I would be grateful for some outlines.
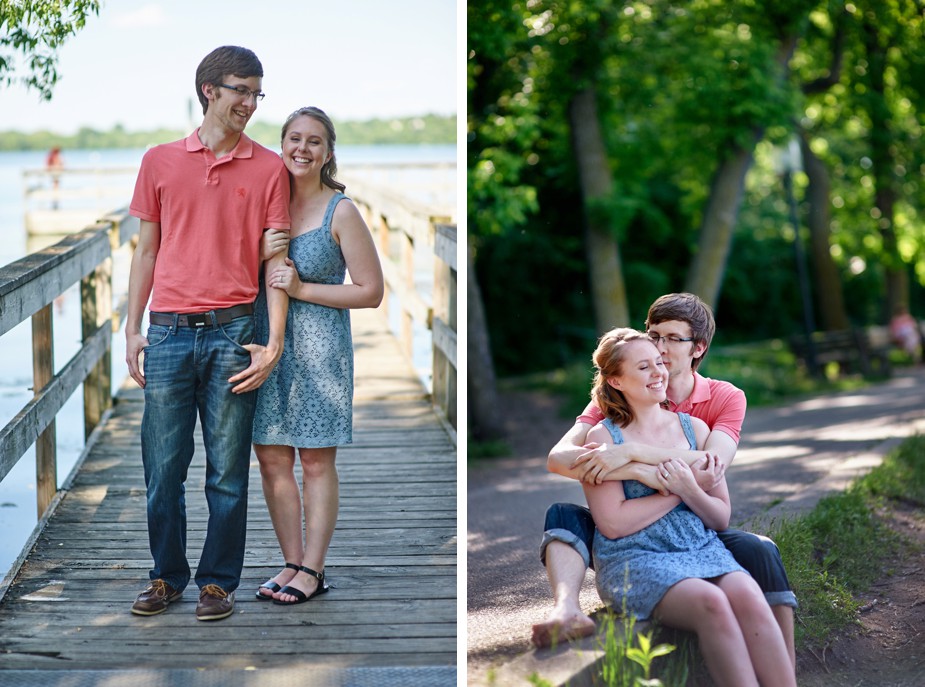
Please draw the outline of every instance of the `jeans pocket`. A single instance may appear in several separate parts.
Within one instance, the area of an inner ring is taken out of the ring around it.
[[[148,329],[146,337],[148,341],[147,347],[145,345],[145,351],[164,342],[170,334],[171,329],[168,327],[160,325],[150,325]]]
[[[249,316],[236,318],[230,322],[221,326],[221,332],[226,339],[241,351],[249,354],[243,346],[253,343],[255,336],[255,317],[253,315]]]

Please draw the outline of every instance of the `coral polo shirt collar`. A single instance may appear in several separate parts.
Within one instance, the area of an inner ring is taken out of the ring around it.
[[[677,405],[668,398],[669,409],[675,412],[681,412],[691,414],[694,405],[711,400],[711,393],[710,386],[706,379],[696,372],[694,372],[694,387],[689,397]]]
[[[238,142],[226,158],[251,158],[253,154],[253,141],[246,134],[241,133]],[[199,128],[198,128],[185,139],[186,147],[187,152],[196,152],[207,149],[198,136]]]

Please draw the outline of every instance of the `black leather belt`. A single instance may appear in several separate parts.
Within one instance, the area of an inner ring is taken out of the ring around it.
[[[226,324],[236,318],[252,314],[254,309],[251,302],[230,307],[199,313],[182,314],[153,312],[149,312],[149,323],[156,325],[171,326],[175,324],[181,327],[209,327]]]

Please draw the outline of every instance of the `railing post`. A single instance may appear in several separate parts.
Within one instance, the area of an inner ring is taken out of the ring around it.
[[[456,404],[457,388],[456,352],[457,310],[456,225],[436,225],[434,272],[432,345],[433,353],[432,377],[433,381],[433,403],[444,413],[447,420],[453,428],[457,430],[457,408]]]
[[[82,340],[87,341],[103,323],[107,322],[112,317],[112,257],[105,259],[94,271],[81,280],[81,304],[82,316],[81,320]],[[89,373],[83,384],[85,438],[89,437],[93,430],[101,422],[104,412],[112,406],[111,383],[111,345],[105,354]]]
[[[407,291],[414,291],[414,239],[408,232],[399,232],[400,248],[401,253],[399,257],[401,269],[401,279]],[[401,326],[400,337],[403,350],[409,361],[413,359],[413,316],[406,308],[401,311]]]
[[[32,316],[33,393],[37,397],[46,385],[50,383],[54,375],[53,323],[52,304],[48,304]],[[56,423],[53,419],[39,436],[35,444],[36,488],[37,513],[39,520],[51,502],[57,490],[56,453]]]
[[[371,206],[367,206],[369,209],[369,216],[367,219],[367,223],[378,238],[378,242],[381,255],[384,260],[391,260],[391,237],[390,228],[385,218],[377,213],[373,215]],[[383,311],[388,319],[390,312],[390,298],[391,288],[386,280],[383,299]]]

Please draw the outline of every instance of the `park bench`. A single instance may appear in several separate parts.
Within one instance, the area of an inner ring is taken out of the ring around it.
[[[887,377],[891,375],[890,353],[891,343],[886,327],[872,327],[867,329],[857,328],[836,331],[814,332],[811,337],[813,358],[817,374],[821,374],[830,363],[836,363],[840,374],[859,373],[865,377]],[[795,356],[807,366],[811,364],[809,343],[805,335],[790,337],[789,345]]]

